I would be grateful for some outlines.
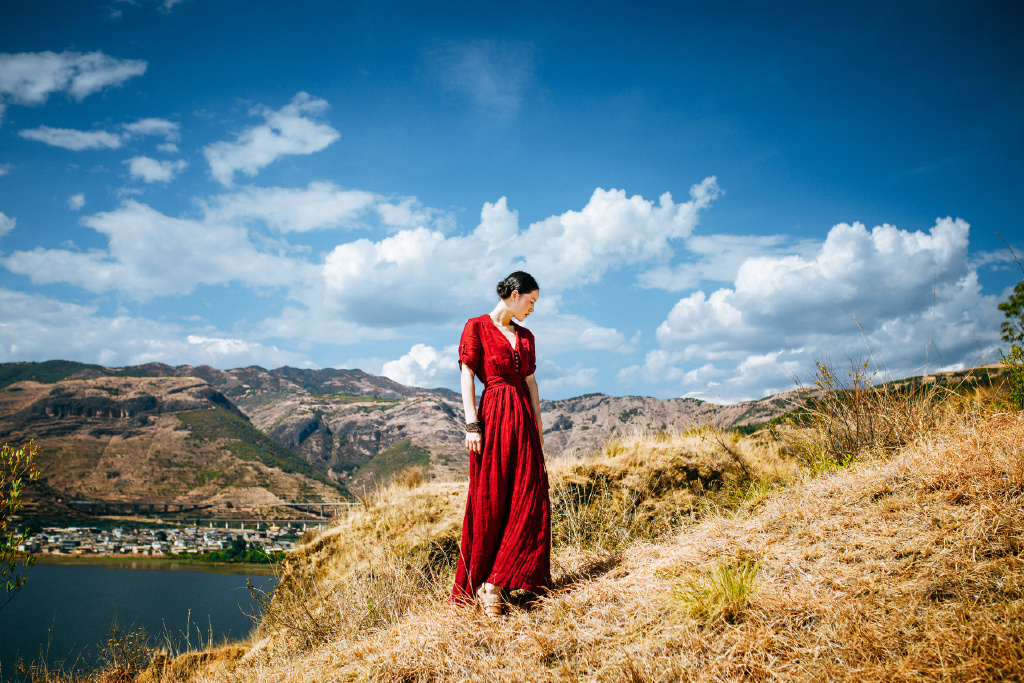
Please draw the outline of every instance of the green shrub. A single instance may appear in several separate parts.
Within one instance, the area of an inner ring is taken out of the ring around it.
[[[1010,383],[1010,389],[1007,398],[1008,403],[1016,410],[1024,410],[1024,348],[1015,344],[1011,348],[1010,354],[1004,355],[1002,361],[1008,370]]]
[[[37,480],[39,475],[33,464],[40,449],[31,442],[26,446],[17,450],[5,444],[0,449],[0,585],[4,590],[0,600],[0,609],[8,603],[26,581],[22,574],[33,562],[34,558],[29,554],[19,560],[18,546],[26,541],[26,533],[13,533],[9,531],[14,516],[23,506],[22,494],[25,482]]]
[[[817,362],[813,381],[817,395],[790,415],[787,425],[798,429],[776,429],[787,450],[815,472],[827,471],[851,463],[868,452],[891,453],[936,424],[940,418],[938,408],[945,389],[936,383],[890,382],[874,385],[876,372],[869,370],[869,362],[857,363],[851,361],[849,370],[844,378],[830,363]]]

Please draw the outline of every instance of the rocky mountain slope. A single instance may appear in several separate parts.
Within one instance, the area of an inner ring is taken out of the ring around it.
[[[105,500],[182,502],[211,501],[270,504],[279,500],[341,500],[345,490],[316,471],[308,463],[259,432],[233,404],[207,382],[193,377],[101,377],[93,379],[63,380],[52,383],[22,381],[0,388],[0,443],[24,443],[32,439],[43,449],[37,461],[43,487],[54,496],[93,498]]]
[[[117,369],[62,361],[0,364],[0,439],[12,441],[34,437],[46,449],[47,483],[66,493],[114,500],[175,491],[187,497],[214,496],[225,487],[266,488],[268,473],[257,473],[259,457],[250,455],[247,465],[208,464],[213,445],[201,458],[190,451],[203,441],[191,435],[201,426],[184,423],[181,414],[217,409],[236,426],[249,423],[285,451],[299,456],[308,467],[292,473],[322,479],[315,487],[303,488],[278,482],[268,489],[287,499],[330,493],[318,487],[327,481],[356,493],[371,489],[408,465],[423,465],[435,479],[453,479],[466,475],[461,398],[450,390],[409,387],[356,370],[278,368],[270,371],[256,366],[225,371],[205,366],[168,366],[159,363]],[[600,447],[608,438],[637,430],[685,430],[702,422],[730,426],[764,421],[792,408],[792,396],[720,407],[692,399],[659,400],[651,398],[590,395],[566,400],[541,402],[548,455],[588,452]],[[253,435],[234,435],[250,451],[257,450]],[[267,443],[257,448],[266,459]]]
[[[53,487],[72,493],[115,499],[162,491],[188,496],[212,496],[235,487],[263,487],[284,498],[306,498],[338,496],[337,488],[359,493],[375,487],[409,464],[424,466],[432,477],[444,480],[466,475],[461,399],[452,390],[409,387],[356,370],[279,368],[274,370],[252,367],[231,370],[157,364],[113,369],[58,360],[49,362],[0,364],[0,442],[36,438],[47,450],[49,459],[69,463],[48,476]],[[541,403],[547,457],[579,455],[595,450],[610,438],[642,431],[682,431],[705,423],[730,428],[761,424],[805,403],[810,393],[794,390],[759,400],[721,406],[693,399],[662,400],[640,396],[614,397],[597,394]],[[274,469],[271,452],[295,479],[264,486]],[[978,381],[969,371],[938,376],[944,382]],[[206,459],[227,452],[233,459],[210,465]],[[124,452],[147,454],[130,458],[132,468],[124,464]],[[213,414],[220,416],[218,424],[205,424]],[[936,376],[903,381],[933,382]],[[986,377],[1002,369],[985,368]],[[199,432],[215,434],[204,441]]]

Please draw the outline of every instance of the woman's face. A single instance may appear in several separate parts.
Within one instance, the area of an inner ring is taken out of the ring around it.
[[[521,322],[533,311],[535,303],[539,297],[539,290],[535,290],[524,295],[515,290],[506,301],[506,304],[516,319]]]

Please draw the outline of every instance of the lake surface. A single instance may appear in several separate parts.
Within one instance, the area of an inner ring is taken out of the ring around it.
[[[103,563],[36,564],[24,572],[28,582],[0,612],[0,681],[19,680],[15,675],[15,661],[36,662],[44,657],[51,667],[62,662],[68,667],[86,668],[95,663],[101,647],[107,642],[114,622],[124,633],[143,627],[152,646],[169,644],[178,650],[247,637],[255,622],[246,614],[257,614],[257,605],[245,586],[248,577],[256,588],[270,592],[277,581],[261,567],[199,566],[170,561],[118,560]]]

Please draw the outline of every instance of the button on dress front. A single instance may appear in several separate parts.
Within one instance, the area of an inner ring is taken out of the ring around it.
[[[459,364],[469,367],[484,385],[477,416],[482,425],[482,453],[470,452],[469,487],[459,559],[452,599],[458,602],[472,599],[478,587],[486,582],[512,589],[521,589],[539,593],[550,587],[550,510],[547,475],[544,468],[542,449],[525,378],[533,374],[536,367],[534,338],[530,331],[513,323],[516,330],[515,349],[487,314],[466,322],[460,342]]]

